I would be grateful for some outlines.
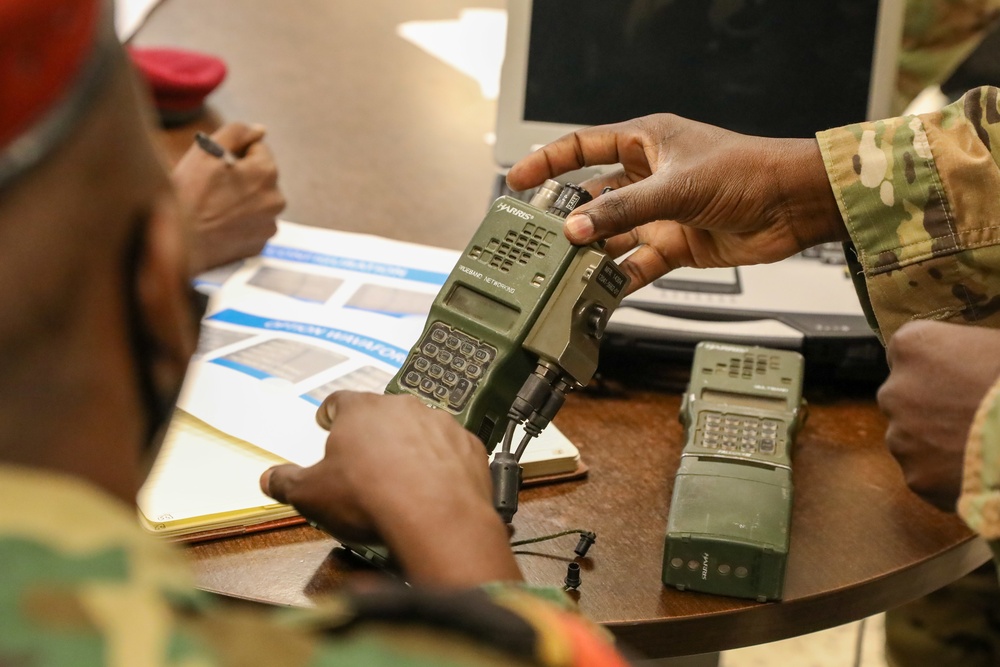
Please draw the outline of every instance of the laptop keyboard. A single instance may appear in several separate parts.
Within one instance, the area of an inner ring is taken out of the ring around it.
[[[838,265],[845,265],[847,263],[842,244],[838,242],[828,242],[803,250],[798,256],[808,259],[814,259],[825,264]]]

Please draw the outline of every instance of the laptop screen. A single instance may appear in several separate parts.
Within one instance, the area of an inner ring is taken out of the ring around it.
[[[787,137],[809,137],[816,131],[887,114],[893,86],[902,5],[894,0],[695,0],[510,0],[507,51],[501,85],[497,156],[500,164],[509,164],[531,149],[531,145],[554,139],[573,127],[614,122],[657,112],[669,112],[748,134]],[[892,21],[881,15],[894,4]],[[880,87],[881,100],[873,99],[875,83]]]

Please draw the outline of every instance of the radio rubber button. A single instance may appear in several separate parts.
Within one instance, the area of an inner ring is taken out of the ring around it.
[[[474,385],[468,380],[462,377],[449,396],[448,400],[450,405],[457,407],[461,406]]]

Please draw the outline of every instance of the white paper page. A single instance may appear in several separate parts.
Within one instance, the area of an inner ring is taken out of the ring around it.
[[[266,245],[260,257],[247,261],[225,281],[225,288],[242,286],[254,294],[283,296],[302,303],[327,307],[369,311],[394,317],[425,319],[434,298],[457,260],[459,252],[397,241],[374,236],[315,228],[282,221],[277,234]]]
[[[240,289],[227,287],[225,296],[217,295],[211,314],[203,322],[203,338],[177,405],[216,428],[301,465],[310,465],[322,458],[326,434],[315,422],[315,412],[325,396],[338,388],[381,392],[401,364],[422,327],[421,321],[402,322],[398,319],[360,311],[328,310],[297,304],[288,299],[255,296],[240,298]]]
[[[178,521],[207,515],[276,505],[275,501],[259,491],[258,480],[264,470],[283,461],[278,457],[259,450],[209,427],[181,411],[176,410],[158,456],[137,498],[139,509],[152,522]]]
[[[228,276],[213,296],[212,311],[203,324],[202,342],[178,405],[216,428],[301,465],[311,465],[322,457],[326,433],[315,424],[315,411],[325,396],[338,388],[380,392],[403,363],[411,345],[418,338],[432,302],[458,257],[459,252],[365,235],[304,226],[282,221],[277,235],[269,242],[261,257],[249,260]],[[526,464],[555,459],[576,460],[579,452],[555,427],[550,425],[526,450],[521,460]],[[289,368],[278,362],[294,358],[298,366]],[[514,440],[515,446],[524,433],[519,426]]]
[[[124,43],[131,39],[143,24],[150,13],[163,0],[116,0],[115,5],[115,23],[116,33],[120,41]]]

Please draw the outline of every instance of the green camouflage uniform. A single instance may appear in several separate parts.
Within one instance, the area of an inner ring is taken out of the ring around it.
[[[854,244],[848,259],[855,269],[855,282],[872,326],[884,342],[908,320],[929,319],[1000,328],[1000,108],[997,88],[979,88],[939,112],[854,125],[821,132],[817,137],[836,198]],[[980,573],[887,615],[887,656],[891,664],[903,666],[972,667],[1000,665],[1000,598],[995,573]],[[987,539],[1000,557],[1000,384],[983,401],[968,444],[963,491],[958,510],[968,524]]]
[[[946,667],[950,665],[1000,665],[1000,595],[994,566],[987,566],[943,589],[886,614],[887,658],[896,667]],[[943,82],[979,43],[1000,12],[1000,0],[911,0],[907,3],[894,109],[899,114],[925,86]]]
[[[817,134],[833,189],[856,249],[855,259],[863,271],[862,297],[876,331],[884,342],[907,320],[930,319],[1000,327],[1000,186],[1000,118],[996,88],[980,88],[937,113],[857,124]]]
[[[463,592],[431,592],[404,588],[332,598],[313,609],[274,615],[251,609],[233,607],[197,590],[181,551],[140,531],[134,511],[82,481],[37,470],[0,465],[0,666],[176,665],[186,667],[272,665],[391,665],[401,667],[426,667],[516,665],[624,665],[603,631],[572,611],[568,599],[558,590],[498,584]]]
[[[901,113],[912,99],[927,86],[943,82],[966,58],[981,41],[990,26],[1000,15],[1000,0],[908,0],[905,12],[901,50],[898,62],[897,93],[894,107],[896,113]]]

